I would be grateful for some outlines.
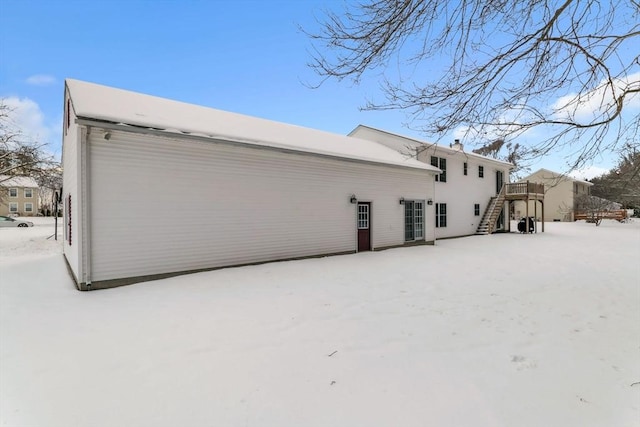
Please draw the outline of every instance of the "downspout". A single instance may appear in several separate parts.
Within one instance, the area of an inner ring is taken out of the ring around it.
[[[91,239],[90,208],[91,204],[89,200],[90,194],[90,186],[88,169],[89,165],[89,137],[91,133],[91,127],[88,126],[81,131],[81,153],[82,171],[81,176],[82,190],[82,204],[81,209],[82,213],[83,235],[83,249],[82,249],[84,261],[84,279],[86,290],[91,290],[92,281],[91,274]]]
[[[433,210],[435,216],[436,195],[435,174],[431,174],[432,176],[432,188],[433,202],[434,204],[431,209]],[[434,246],[436,245],[436,241],[437,241],[436,237],[436,233],[435,222],[439,219],[435,218],[437,220],[435,221],[431,221],[432,226],[434,231],[433,232],[433,242]]]

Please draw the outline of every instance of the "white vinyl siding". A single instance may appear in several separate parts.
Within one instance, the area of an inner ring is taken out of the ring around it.
[[[89,143],[91,226],[91,268],[93,281],[131,277],[356,250],[357,206],[348,200],[353,193],[359,200],[372,202],[372,248],[403,244],[403,208],[398,202],[400,195],[424,199],[433,197],[430,173],[425,171],[365,164],[262,149],[253,149],[232,145],[112,131],[108,141],[94,128]]]
[[[84,273],[82,263],[82,229],[78,225],[81,212],[79,208],[81,204],[82,198],[80,192],[80,178],[81,172],[80,168],[81,146],[81,128],[74,123],[75,119],[74,111],[69,111],[69,126],[67,131],[63,138],[63,191],[62,198],[64,202],[64,217],[62,223],[66,234],[71,228],[72,236],[71,245],[67,235],[65,235],[63,243],[63,251],[72,272],[77,280],[82,282]],[[71,195],[71,212],[68,211],[68,199]],[[72,222],[69,227],[69,217],[71,217]]]

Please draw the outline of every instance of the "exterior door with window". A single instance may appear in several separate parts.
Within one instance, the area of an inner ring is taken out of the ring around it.
[[[370,210],[370,203],[363,203],[359,202],[357,205],[357,212],[358,252],[371,250],[371,244],[370,239],[371,235],[370,230],[370,221],[371,217]]]
[[[424,240],[424,201],[405,201],[404,205],[405,209],[405,241]]]

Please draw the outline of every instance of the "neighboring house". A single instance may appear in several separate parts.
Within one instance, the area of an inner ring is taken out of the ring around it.
[[[434,176],[441,170],[372,142],[121,90],[75,80],[65,81],[63,140],[64,255],[79,290],[104,288],[219,267],[342,253],[351,253],[435,241],[435,209],[426,203],[434,198]]]
[[[434,220],[436,239],[469,235],[478,233],[483,228],[482,219],[490,217],[485,215],[505,183],[509,183],[509,174],[513,164],[464,151],[463,146],[458,140],[450,147],[427,143],[359,124],[348,136],[371,140],[392,148],[406,156],[416,158],[423,163],[430,164],[441,169],[441,173],[436,176],[434,206],[436,213]],[[496,225],[491,231],[509,230],[508,211],[505,203],[497,207]]]
[[[590,194],[590,188],[593,184],[589,182],[575,179],[563,174],[544,169],[541,169],[518,181],[522,183],[526,182],[544,184],[544,221],[573,221],[578,201],[581,196]],[[526,216],[526,206],[525,202],[519,201],[514,204],[514,214],[516,219]],[[537,220],[541,220],[541,208],[534,202],[529,202],[528,216],[535,216]]]
[[[0,215],[5,216],[11,214],[21,216],[34,216],[38,214],[39,205],[38,184],[32,177],[22,176],[9,177],[7,176],[0,176]]]

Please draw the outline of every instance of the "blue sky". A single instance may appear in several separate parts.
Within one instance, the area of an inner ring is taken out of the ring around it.
[[[298,26],[313,30],[323,9],[340,9],[340,0],[199,0],[95,0],[91,1],[69,0],[0,0],[0,97],[15,107],[20,116],[16,119],[26,132],[49,143],[52,151],[60,153],[63,85],[65,78],[74,78],[215,108],[343,134],[362,124],[421,139],[426,137],[406,127],[408,116],[400,111],[363,112],[359,110],[368,98],[380,97],[374,75],[357,86],[347,82],[327,82],[317,89],[310,89],[304,82],[317,83],[317,77],[308,66],[310,41]],[[563,171],[563,160],[558,156],[543,159],[532,166]],[[616,159],[604,157],[595,166],[607,169],[613,167]]]

